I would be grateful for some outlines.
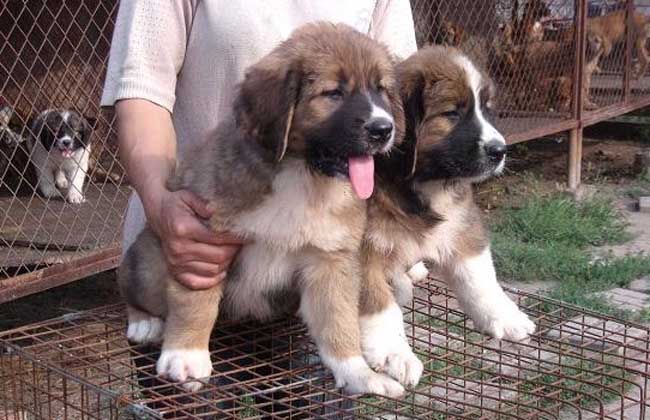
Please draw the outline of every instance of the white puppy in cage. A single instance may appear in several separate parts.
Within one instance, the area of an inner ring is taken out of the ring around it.
[[[89,141],[91,132],[91,121],[74,111],[49,109],[43,112],[30,123],[31,135],[29,144],[31,149],[31,160],[36,169],[38,178],[37,187],[43,196],[48,197],[59,196],[61,190],[67,189],[66,200],[71,203],[81,203],[85,201],[83,190],[84,183],[88,168],[91,149]]]

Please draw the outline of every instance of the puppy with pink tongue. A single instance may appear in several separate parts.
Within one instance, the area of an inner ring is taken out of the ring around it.
[[[349,176],[354,191],[359,198],[363,200],[369,199],[373,192],[374,186],[374,158],[371,156],[364,156],[362,157],[350,157],[348,161],[349,167]]]

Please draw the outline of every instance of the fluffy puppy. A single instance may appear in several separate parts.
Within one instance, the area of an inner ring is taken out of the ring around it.
[[[392,360],[410,358],[410,350],[406,340],[399,304],[405,304],[412,296],[412,276],[414,271],[421,271],[421,266],[408,275],[407,270],[420,260],[429,261],[451,286],[464,310],[474,322],[475,327],[499,339],[522,340],[534,331],[534,325],[501,288],[497,281],[490,251],[488,236],[481,220],[481,215],[472,198],[472,185],[502,171],[506,152],[506,141],[488,120],[493,88],[469,59],[456,49],[443,47],[426,47],[400,64],[397,69],[406,118],[406,133],[404,141],[388,158],[378,160],[378,188],[369,205],[368,225],[364,240],[363,255],[365,271],[360,314],[363,353],[371,366],[390,369]]]
[[[54,197],[60,194],[58,189],[67,189],[66,200],[71,203],[81,203],[85,201],[83,190],[85,178],[88,171],[89,158],[91,151],[89,140],[91,133],[91,122],[74,111],[49,109],[37,116],[30,124],[31,134],[29,144],[31,151],[30,158],[37,172],[37,186],[42,195],[46,197]]]
[[[119,270],[119,282],[129,304],[128,339],[138,342],[162,340],[162,352],[157,364],[157,373],[175,381],[184,381],[187,389],[199,389],[198,379],[209,377],[212,367],[207,343],[219,311],[232,318],[267,319],[280,313],[298,310],[319,350],[323,363],[332,370],[337,384],[350,392],[400,396],[405,388],[396,380],[372,370],[362,356],[359,336],[358,309],[360,282],[359,250],[366,222],[366,202],[362,200],[373,194],[374,155],[387,152],[403,130],[403,114],[391,58],[385,47],[347,26],[316,22],[300,28],[247,72],[235,100],[234,115],[219,126],[213,141],[198,147],[187,162],[182,162],[170,184],[171,190],[187,189],[208,200],[216,211],[210,223],[215,230],[227,230],[250,242],[242,248],[230,270],[227,282],[208,291],[190,291],[175,281],[167,270],[159,238],[147,227],[128,251]]]

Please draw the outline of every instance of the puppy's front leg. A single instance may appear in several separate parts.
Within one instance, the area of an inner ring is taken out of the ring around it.
[[[90,152],[87,148],[83,152],[79,160],[76,165],[71,165],[66,174],[70,181],[69,183],[69,187],[66,198],[68,202],[77,204],[85,202],[85,198],[83,192],[83,187],[86,175],[88,171],[89,156]]]
[[[517,306],[506,294],[497,281],[490,248],[486,247],[476,255],[459,255],[449,261],[443,268],[445,276],[466,314],[471,318],[478,329],[498,339],[521,340],[534,332],[535,325]]]
[[[37,184],[40,191],[43,196],[48,198],[56,196],[60,194],[58,189],[56,188],[54,176],[52,169],[48,167],[43,166],[37,167],[39,171]]]
[[[373,371],[362,356],[359,332],[358,304],[360,271],[357,256],[350,253],[335,253],[316,252],[308,258],[302,271],[303,281],[303,290],[300,311],[318,347],[322,362],[333,371],[337,387],[344,387],[348,393],[367,393],[393,397],[401,396],[405,389],[396,381],[387,376]]]
[[[360,332],[362,352],[366,360],[373,369],[386,373],[406,386],[414,387],[419,381],[423,371],[423,364],[414,354],[408,342],[405,332],[402,312],[388,283],[384,271],[386,257],[378,254],[373,250],[367,248],[364,252],[362,287],[360,298]],[[413,287],[409,279],[409,284],[402,287]]]
[[[174,381],[185,381],[189,379],[204,379],[210,376],[212,369],[209,351],[209,339],[218,314],[218,309],[223,290],[222,285],[206,290],[194,291],[186,288],[171,278],[167,286],[168,311],[161,355],[157,363],[157,373]],[[191,381],[182,385],[188,390],[195,391],[201,388],[201,382]]]

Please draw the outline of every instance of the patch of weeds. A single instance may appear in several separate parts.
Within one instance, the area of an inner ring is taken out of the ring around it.
[[[574,276],[568,276],[556,287],[549,291],[549,296],[553,298],[605,313],[622,317],[628,319],[633,316],[630,312],[621,310],[609,305],[605,298],[593,294],[617,287],[625,287],[633,280],[650,273],[650,257],[644,256],[626,256],[621,258],[608,258],[597,262],[576,267]]]
[[[650,323],[650,309],[646,308],[643,308],[643,309],[634,314],[632,315],[634,316],[629,317],[631,321],[632,321],[644,324]]]
[[[573,275],[576,266],[586,266],[589,262],[589,258],[579,250],[561,244],[547,243],[530,243],[501,232],[495,232],[492,236],[492,245],[494,261],[499,277],[507,279],[515,279],[523,281],[550,280],[559,281]]]
[[[254,397],[250,396],[245,396],[241,397],[238,401],[238,406],[241,408],[237,412],[237,416],[240,418],[245,418],[254,417],[260,413],[257,410],[253,408],[255,405],[255,401]]]
[[[632,386],[633,375],[607,358],[602,361],[585,360],[573,357],[562,357],[560,365],[540,366],[540,373],[536,375],[531,375],[517,386],[524,400],[531,400],[535,399],[538,406],[544,408],[555,407],[562,409],[558,405],[570,401],[582,408],[594,407],[600,401],[606,403],[614,400],[625,394]]]
[[[428,361],[425,362],[425,370],[430,372],[439,379],[446,380],[450,377],[471,381],[485,381],[493,378],[496,374],[496,363],[485,361],[475,357],[481,353],[480,348],[474,352],[469,349],[465,348],[463,352],[447,349],[439,348],[430,354]]]
[[[357,412],[359,416],[363,416],[372,417],[376,416],[386,410],[383,406],[383,401],[379,397],[371,396],[365,396],[358,398],[355,404],[358,407]]]
[[[625,190],[625,196],[636,200],[640,197],[650,195],[650,170],[646,170],[638,175],[630,184]]]
[[[626,224],[610,202],[602,199],[593,199],[578,203],[571,199],[559,196],[548,198],[532,197],[519,209],[510,208],[504,209],[499,221],[494,225],[493,230],[510,238],[515,238],[523,242],[530,243],[563,245],[574,248],[583,249],[588,246],[598,246],[606,244],[621,243],[630,237],[625,233]]]
[[[633,280],[650,273],[650,257],[642,255],[627,256],[620,258],[608,257],[594,261],[589,251],[590,247],[624,242],[629,239],[624,219],[609,201],[598,198],[577,202],[560,196],[544,197],[533,196],[518,208],[504,209],[492,226],[494,259],[497,270],[501,278],[526,281],[549,280],[556,281],[559,285],[547,292],[551,297],[598,311],[630,317],[630,315],[610,306],[605,299],[592,294],[616,287],[625,287]]]
[[[421,322],[431,327],[436,331],[447,334],[456,336],[460,339],[467,343],[477,343],[485,340],[487,337],[469,328],[469,326],[465,325],[465,318],[464,316],[448,313],[446,319],[434,317],[428,317],[422,320]]]

